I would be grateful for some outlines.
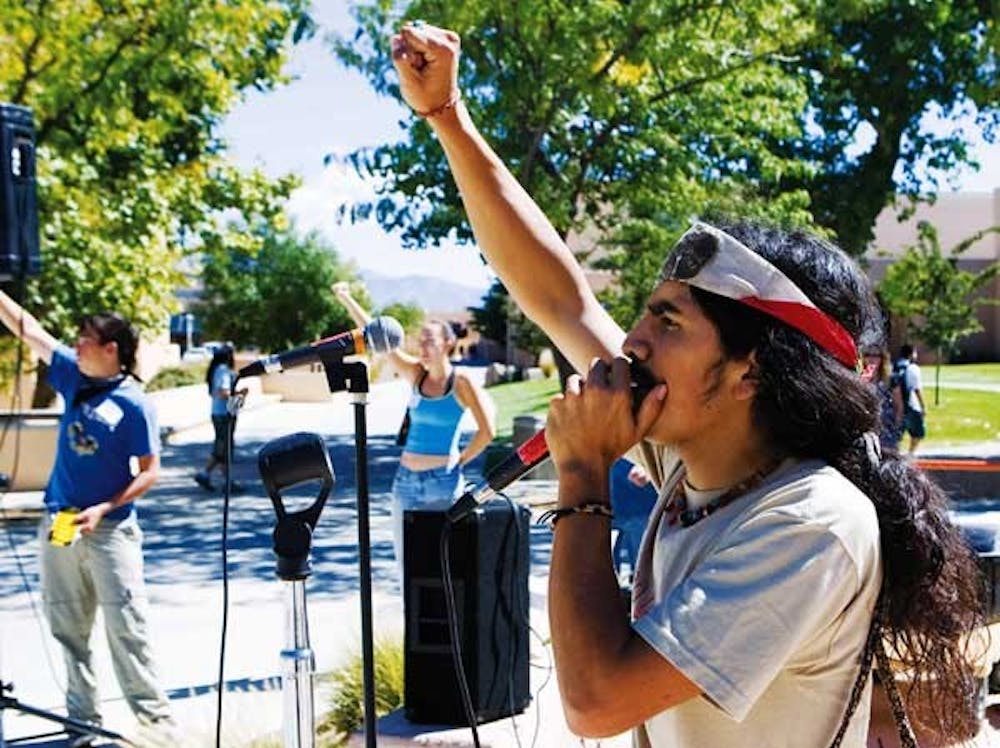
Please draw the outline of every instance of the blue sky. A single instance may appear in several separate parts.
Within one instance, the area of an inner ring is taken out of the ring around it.
[[[413,274],[443,277],[485,291],[493,277],[472,246],[449,246],[424,250],[403,250],[397,237],[387,234],[374,222],[338,225],[335,216],[337,206],[346,199],[373,195],[372,186],[340,164],[323,165],[324,155],[348,153],[358,148],[396,141],[404,136],[399,124],[408,114],[399,102],[377,96],[362,75],[339,66],[322,38],[331,31],[349,33],[354,29],[343,0],[316,0],[313,11],[320,28],[314,39],[296,47],[286,71],[296,79],[286,86],[265,94],[253,93],[231,113],[222,130],[233,156],[240,164],[261,166],[268,174],[299,173],[304,183],[293,195],[288,210],[303,230],[317,229],[334,244],[342,258],[353,260],[359,268],[394,277]],[[969,171],[952,177],[950,188],[965,190],[991,190],[1000,188],[1000,144],[982,145],[976,150],[983,167],[978,173]],[[935,127],[955,127],[955,123],[938,123]]]

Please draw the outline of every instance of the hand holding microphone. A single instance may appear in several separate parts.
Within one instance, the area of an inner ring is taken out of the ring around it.
[[[450,522],[456,522],[470,513],[478,505],[488,500],[548,458],[549,450],[546,438],[546,431],[542,430],[516,448],[510,456],[490,471],[483,481],[460,497],[445,513]],[[645,367],[635,361],[629,362],[623,358],[618,358],[613,365],[624,369],[625,375],[623,380],[620,369],[616,376],[616,382],[619,387],[627,386],[630,392],[630,403],[635,419],[628,413],[618,415],[624,428],[632,430],[631,440],[621,438],[626,442],[615,457],[621,454],[644,436],[658,416],[666,390],[665,386],[655,380]],[[585,430],[580,438],[588,440],[593,439],[594,433]],[[605,367],[604,372],[604,389],[610,388]],[[594,373],[595,364],[587,378],[601,376]],[[657,393],[654,398],[646,398],[655,389]]]
[[[594,481],[603,480],[612,463],[646,435],[659,413],[661,397],[645,398],[645,392],[659,392],[653,382],[643,382],[640,398],[631,397],[630,390],[633,380],[646,371],[637,365],[635,378],[630,370],[630,362],[623,356],[610,361],[594,360],[584,381],[578,374],[569,377],[564,394],[554,398],[549,409],[546,430],[550,456],[561,474],[576,470],[591,473]]]

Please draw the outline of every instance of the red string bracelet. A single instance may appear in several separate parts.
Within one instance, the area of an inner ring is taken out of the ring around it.
[[[450,109],[454,108],[461,100],[461,93],[456,88],[452,93],[447,101],[441,105],[432,109],[425,111],[420,111],[414,110],[415,115],[424,119],[429,119],[439,115]]]

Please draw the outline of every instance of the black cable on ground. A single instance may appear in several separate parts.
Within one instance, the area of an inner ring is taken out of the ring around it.
[[[451,576],[449,549],[451,522],[445,520],[442,525],[439,548],[440,562],[450,637],[451,651],[463,706],[472,735],[475,748],[480,748],[476,716],[474,710],[462,659],[461,644],[459,638],[458,620],[454,597],[454,589]]]
[[[233,451],[234,419],[230,413],[227,423],[227,433],[226,446],[227,458],[224,470],[225,478],[225,485],[223,493],[223,510],[221,544],[223,593],[222,604],[222,621],[220,635],[220,645],[217,690],[217,707],[215,741],[216,748],[221,748],[221,743],[224,685],[224,671],[226,640],[228,620],[229,590],[228,581],[228,521],[231,486],[231,470]],[[235,380],[232,386],[235,390]]]

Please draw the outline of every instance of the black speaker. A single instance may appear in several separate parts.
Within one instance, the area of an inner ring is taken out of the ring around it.
[[[32,112],[29,108],[0,102],[0,281],[38,274],[41,268],[38,227],[35,168],[35,132]]]
[[[477,724],[522,712],[530,701],[529,670],[529,511],[497,501],[485,504],[451,527],[449,554],[463,664]],[[441,531],[446,519],[443,511],[405,511],[404,516],[404,606],[405,610],[404,687],[405,716],[414,723],[468,725],[452,656],[439,550]]]

